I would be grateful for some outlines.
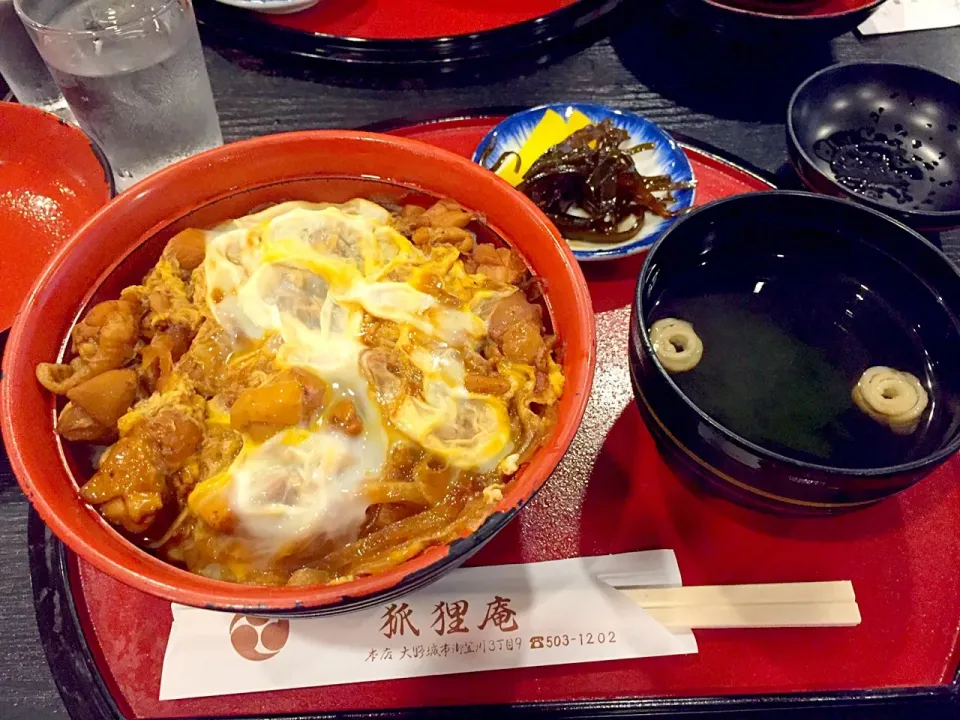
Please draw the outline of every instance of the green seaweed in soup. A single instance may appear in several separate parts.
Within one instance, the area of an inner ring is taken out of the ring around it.
[[[684,317],[695,317],[697,330],[706,345],[703,359],[693,371],[673,376],[683,391],[710,416],[756,443],[774,448],[794,450],[827,462],[833,455],[835,442],[849,442],[851,436],[837,419],[852,406],[849,383],[842,373],[825,361],[818,350],[792,337],[767,316],[737,307],[719,295],[689,300]]]
[[[937,434],[927,432],[933,423],[928,414],[913,434],[898,435],[857,409],[850,393],[865,369],[880,363],[913,373],[935,390],[926,355],[915,332],[885,302],[857,280],[824,270],[806,250],[793,255],[748,256],[723,249],[711,252],[700,264],[677,276],[663,289],[648,318],[648,326],[667,316],[690,322],[703,344],[702,358],[693,369],[670,375],[682,392],[711,417],[748,441],[799,460],[840,467],[885,467],[906,462],[921,455]]]

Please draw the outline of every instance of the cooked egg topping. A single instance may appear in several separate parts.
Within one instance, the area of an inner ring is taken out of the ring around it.
[[[362,423],[362,432],[350,434],[334,423],[313,419],[264,440],[244,432],[244,448],[223,476],[206,482],[229,484],[230,510],[254,536],[292,538],[306,532],[315,533],[365,510],[357,501],[361,484],[380,475],[394,442],[409,439],[461,470],[511,472],[516,467],[507,405],[503,398],[467,391],[461,350],[473,347],[486,336],[488,317],[498,302],[516,290],[466,272],[456,249],[445,245],[421,251],[391,226],[391,213],[370,201],[354,200],[341,205],[288,202],[224,224],[206,232],[205,274],[208,307],[215,319],[233,339],[237,354],[266,346],[275,351],[275,364],[282,370],[306,371],[324,382],[330,405],[348,399]],[[399,327],[396,348],[418,379],[414,386],[364,341],[364,325],[372,321],[387,321]],[[444,295],[427,292],[432,278],[443,277]],[[510,383],[526,382],[520,369]]]

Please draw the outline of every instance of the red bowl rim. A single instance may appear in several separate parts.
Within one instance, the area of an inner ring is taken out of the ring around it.
[[[109,558],[59,517],[44,494],[38,493],[31,477],[31,468],[20,447],[37,431],[20,421],[15,393],[9,393],[11,378],[27,373],[33,378],[35,369],[27,366],[19,345],[28,342],[27,331],[41,319],[32,317],[31,307],[36,296],[56,281],[65,258],[82,250],[89,232],[105,215],[124,212],[142,195],[196,171],[208,170],[218,162],[248,152],[270,152],[270,148],[289,143],[351,141],[392,146],[422,157],[426,155],[450,164],[451,171],[475,186],[481,184],[504,197],[542,235],[549,235],[561,257],[565,277],[571,286],[578,311],[575,318],[566,319],[567,326],[585,340],[575,367],[581,368],[581,382],[564,390],[573,395],[568,416],[512,483],[486,523],[504,524],[548,479],[577,433],[590,395],[596,359],[595,320],[586,281],[574,256],[554,226],[530,200],[493,173],[451,152],[414,140],[368,132],[333,130],[314,130],[267,135],[211,149],[165,168],[139,182],[96,212],[57,252],[31,287],[8,337],[0,385],[0,428],[10,463],[25,495],[48,526],[72,551],[103,572],[143,592],[182,604],[232,611],[300,612],[349,604],[351,597],[360,600],[398,587],[407,578],[449,557],[451,545],[435,546],[391,570],[338,585],[311,587],[272,587],[245,585],[210,579],[181,570],[137,548],[141,571]],[[85,295],[84,302],[124,257],[118,258]],[[247,185],[205,200],[209,202],[243,191]],[[457,556],[465,555],[470,549],[460,540]],[[97,515],[102,529],[117,532]],[[165,578],[180,578],[187,587]],[[545,294],[549,309],[550,291]],[[416,186],[416,180],[404,182]]]
[[[104,192],[97,206],[97,210],[117,194],[113,173],[107,157],[96,141],[77,126],[70,123],[55,114],[34,106],[26,105],[13,101],[11,92],[8,100],[0,95],[0,120],[6,119],[18,124],[22,121],[32,129],[55,128],[59,139],[69,137],[69,144],[85,144],[103,172],[102,186],[97,178],[96,184],[98,189],[102,188]],[[16,316],[8,317],[10,308],[16,306],[1,303],[4,308],[0,313],[0,334],[11,328]],[[49,169],[52,174],[60,173],[63,167]],[[19,142],[29,142],[31,138],[16,137]],[[0,165],[4,161],[0,157]],[[28,292],[24,297],[30,297]],[[55,143],[58,147],[63,144]]]
[[[117,192],[112,169],[106,155],[97,142],[80,127],[69,122],[55,114],[34,106],[21,104],[13,100],[11,92],[10,99],[0,98],[0,114],[8,114],[12,117],[20,116],[31,121],[39,123],[55,123],[61,127],[62,131],[70,134],[87,144],[104,172],[103,184],[107,191],[108,200],[116,196]]]

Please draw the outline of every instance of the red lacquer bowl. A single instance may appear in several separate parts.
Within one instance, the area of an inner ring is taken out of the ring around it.
[[[54,115],[32,107],[9,102],[0,102],[0,232],[3,238],[0,262],[0,333],[9,328],[20,305],[34,281],[55,252],[94,212],[108,202],[113,193],[113,180],[104,155],[83,132]]]
[[[529,500],[551,474],[577,431],[591,387],[595,361],[594,318],[585,281],[569,249],[555,229],[529,200],[491,173],[451,153],[418,142],[388,136],[342,131],[315,131],[268,136],[217,148],[169,167],[126,191],[88,221],[52,260],[33,287],[12,330],[4,363],[0,417],[6,449],[23,490],[47,524],[72,550],[103,571],[144,592],[189,605],[260,614],[324,614],[366,607],[421,587],[457,566],[485,543]],[[534,273],[546,279],[546,302],[553,325],[562,342],[566,385],[559,407],[559,423],[544,445],[516,475],[493,516],[476,532],[447,546],[435,547],[391,571],[333,587],[261,588],[210,580],[178,569],[144,552],[125,539],[79,498],[76,487],[88,471],[68,443],[61,444],[53,429],[55,400],[34,378],[36,364],[62,356],[70,329],[85,308],[139,281],[156,260],[167,239],[185,226],[206,226],[270,203],[294,198],[340,202],[356,196],[396,199],[413,194],[450,197],[485,215],[487,227],[523,254]]]

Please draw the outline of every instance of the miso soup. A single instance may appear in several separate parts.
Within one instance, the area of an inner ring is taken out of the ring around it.
[[[880,294],[891,287],[882,262],[873,269],[855,268],[857,277],[818,261],[818,253],[800,244],[784,243],[762,255],[754,244],[747,253],[735,245],[720,244],[701,255],[694,267],[674,277],[661,290],[647,318],[648,327],[661,318],[670,317],[690,321],[703,343],[702,360],[691,370],[670,375],[684,394],[716,421],[751,442],[794,459],[838,467],[885,467],[911,461],[936,448],[950,419],[938,402],[936,373],[917,332]],[[867,416],[853,403],[851,392],[863,372],[873,365],[886,365],[915,375],[928,392],[931,399],[914,433],[901,436]]]

